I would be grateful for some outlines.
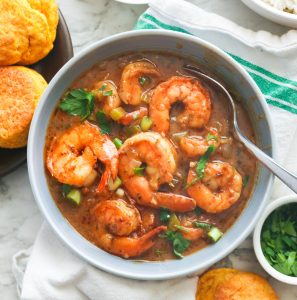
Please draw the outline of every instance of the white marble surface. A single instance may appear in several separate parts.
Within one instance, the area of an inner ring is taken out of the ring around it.
[[[43,219],[34,201],[29,182],[26,165],[24,165],[16,171],[0,180],[0,299],[6,300],[17,299],[14,279],[11,270],[11,256],[19,250],[30,247],[33,243]],[[76,53],[89,44],[108,35],[132,29],[139,15],[147,8],[143,5],[126,5],[110,0],[59,0],[58,2],[68,24],[72,37]],[[191,0],[207,10],[216,12],[231,19],[244,26],[257,30],[264,29],[279,34],[286,32],[286,28],[273,24],[256,15],[248,9],[238,0]],[[252,271],[256,271],[267,276],[258,264],[251,248],[252,245],[250,238],[228,257],[218,264]],[[288,286],[269,279],[278,292],[282,300],[290,300],[297,299],[297,288]]]

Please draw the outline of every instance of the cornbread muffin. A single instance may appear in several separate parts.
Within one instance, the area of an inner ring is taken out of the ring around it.
[[[41,75],[35,71],[25,67],[19,66],[10,66],[8,67],[0,67],[0,147],[5,148],[17,148],[25,146],[27,143],[27,139],[30,125],[36,105],[39,99],[47,85],[47,83]]]
[[[53,0],[32,0],[32,8],[30,2],[26,0],[16,0],[12,1],[8,0],[0,0],[0,65],[5,66],[3,65],[19,64],[26,65],[35,63],[47,55],[53,47],[53,43],[55,38],[58,19],[58,13],[57,6]]]
[[[222,269],[217,269],[209,271],[199,278],[196,296],[196,300],[277,300],[278,298],[274,290],[265,279],[253,273],[237,271],[237,270],[224,268]]]

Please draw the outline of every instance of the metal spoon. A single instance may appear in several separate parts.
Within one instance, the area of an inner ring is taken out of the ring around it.
[[[282,167],[274,161],[271,157],[266,154],[255,145],[249,140],[245,136],[240,129],[238,125],[235,104],[233,98],[224,86],[216,80],[205,74],[198,68],[190,65],[186,65],[182,68],[190,74],[202,79],[204,79],[209,82],[220,88],[227,96],[231,105],[232,109],[232,114],[235,137],[244,144],[247,149],[264,165],[283,182],[291,189],[297,194],[297,176],[289,172]]]

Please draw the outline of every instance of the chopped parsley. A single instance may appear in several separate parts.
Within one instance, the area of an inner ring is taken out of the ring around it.
[[[170,219],[171,213],[169,209],[165,208],[160,208],[160,212],[159,215],[160,221],[164,223],[168,223],[169,219]]]
[[[96,119],[98,123],[102,134],[110,134],[111,132],[111,125],[109,121],[108,121],[104,112],[102,111],[98,111],[96,114]]]
[[[92,93],[88,92],[83,89],[75,89],[70,91],[66,94],[62,100],[59,105],[59,108],[63,111],[71,115],[76,116],[80,116],[81,120],[85,120],[86,119],[90,116],[94,109],[94,96]]]
[[[199,179],[202,179],[204,176],[205,168],[208,160],[210,156],[216,149],[217,148],[213,145],[210,145],[207,150],[204,154],[200,159],[198,162],[196,169],[196,173]]]
[[[139,83],[142,87],[143,86],[151,82],[151,81],[150,77],[146,76],[142,76],[138,78]]]
[[[264,256],[272,267],[284,275],[297,277],[297,203],[290,203],[277,209],[268,216],[263,226],[261,234],[261,246]]]

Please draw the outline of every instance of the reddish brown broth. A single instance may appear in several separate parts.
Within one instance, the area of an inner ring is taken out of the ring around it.
[[[129,54],[110,58],[95,65],[72,84],[71,88],[82,88],[91,90],[98,81],[108,79],[113,81],[118,87],[123,68],[129,62],[141,59],[148,59],[158,67],[162,75],[157,81],[153,80],[148,88],[153,88],[160,82],[164,81],[172,76],[184,74],[182,67],[185,63],[198,64],[181,57],[166,53],[144,52],[145,53]],[[211,159],[228,162],[236,168],[243,178],[249,176],[248,184],[243,189],[239,200],[232,207],[220,214],[213,214],[203,213],[198,216],[193,212],[182,214],[176,214],[181,218],[187,218],[210,222],[225,232],[236,220],[244,208],[252,191],[256,174],[256,162],[242,146],[233,139],[232,146],[225,147],[224,151],[216,151]],[[47,177],[50,190],[57,205],[63,215],[76,230],[92,243],[96,244],[96,223],[92,214],[92,209],[100,200],[108,198],[113,199],[118,197],[114,195],[98,196],[95,192],[95,188],[99,180],[89,189],[82,189],[83,199],[79,206],[74,205],[62,196],[60,183],[47,172]],[[220,135],[233,138],[230,125],[225,96],[207,85],[207,87],[211,94],[213,111],[208,127],[217,127],[220,131]],[[73,117],[56,108],[49,123],[46,140],[45,157],[52,138],[62,133],[65,129],[81,122],[79,117]],[[174,259],[170,243],[163,238],[158,238],[156,245],[137,259],[150,260],[157,260]],[[237,108],[240,127],[251,140],[255,139],[250,120],[247,113],[238,101]],[[178,171],[186,179],[190,161],[196,161],[181,154],[180,149],[176,147],[178,154]],[[186,130],[173,121],[180,108],[177,106],[171,110],[171,123],[169,137],[177,145],[177,138],[171,135]],[[159,220],[159,210],[138,206],[144,221],[148,218],[149,213],[153,212],[155,216],[154,227],[161,224]],[[184,254],[187,255],[207,246],[208,242],[204,239],[200,239],[192,243]],[[167,186],[161,186],[162,191],[186,195],[182,182],[174,188]],[[125,136],[120,126],[114,125],[111,137],[118,137],[124,140]],[[187,129],[189,135],[204,135],[208,132],[202,130]],[[136,109],[139,107],[130,107],[122,105],[127,111]],[[98,101],[95,105],[95,111],[100,110],[100,104]]]

